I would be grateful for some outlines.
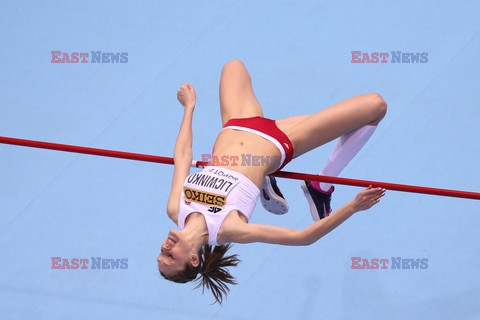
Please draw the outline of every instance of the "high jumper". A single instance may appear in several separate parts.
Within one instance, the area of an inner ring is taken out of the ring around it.
[[[315,222],[303,231],[275,226],[248,223],[259,196],[266,210],[278,214],[284,214],[288,209],[288,205],[271,174],[277,172],[293,159],[339,137],[337,145],[322,171],[322,175],[337,176],[368,140],[386,113],[387,103],[378,93],[371,93],[350,98],[313,114],[296,116],[279,120],[264,118],[262,109],[254,94],[250,76],[244,64],[237,59],[227,63],[222,70],[220,84],[220,109],[223,128],[218,135],[213,147],[212,158],[220,159],[224,156],[238,158],[248,155],[275,160],[258,165],[242,166],[232,163],[208,165],[200,173],[190,174],[192,159],[192,120],[196,102],[194,87],[187,83],[181,86],[176,95],[183,108],[183,116],[174,151],[174,168],[171,189],[167,204],[167,214],[179,228],[170,231],[161,246],[161,251],[157,259],[159,271],[166,279],[181,283],[197,280],[199,285],[211,290],[217,302],[221,303],[228,290],[228,285],[236,282],[226,267],[238,265],[238,255],[226,255],[231,243],[253,243],[258,242],[285,245],[308,245],[315,242],[357,212],[368,209],[377,204],[385,193],[385,189],[369,187],[359,192],[356,197],[333,213],[330,204],[334,188],[331,184],[313,181],[303,181],[301,185],[310,206],[310,211]]]

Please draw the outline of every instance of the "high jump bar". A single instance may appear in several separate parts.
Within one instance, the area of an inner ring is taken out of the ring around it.
[[[278,177],[292,179],[318,181],[336,184],[364,187],[372,186],[375,187],[381,187],[390,190],[415,193],[435,195],[471,199],[480,200],[480,193],[467,191],[443,189],[436,188],[384,182],[335,177],[295,172],[280,171],[270,175]],[[45,149],[108,157],[166,164],[174,165],[174,159],[170,157],[143,154],[112,150],[94,148],[31,140],[0,136],[0,143],[12,145]],[[194,167],[204,167],[209,164],[206,162],[193,160],[191,166]]]

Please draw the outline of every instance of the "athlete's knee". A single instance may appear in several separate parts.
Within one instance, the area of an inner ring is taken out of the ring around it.
[[[374,92],[372,93],[367,94],[367,98],[369,99],[369,103],[368,103],[373,109],[375,113],[376,117],[377,120],[381,120],[386,114],[387,110],[387,103],[383,97],[379,94]]]
[[[246,70],[246,68],[244,64],[241,60],[237,59],[227,62],[222,69],[222,73],[236,71]]]

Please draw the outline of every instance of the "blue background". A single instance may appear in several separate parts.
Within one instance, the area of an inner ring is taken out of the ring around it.
[[[222,65],[233,58],[243,59],[251,74],[256,94],[267,117],[278,118],[314,112],[351,96],[378,91],[389,103],[389,112],[371,140],[341,175],[347,177],[475,191],[480,191],[478,128],[480,26],[478,1],[216,1],[3,1],[0,5],[0,135],[126,151],[171,156],[183,111],[176,100],[176,89],[187,80],[197,88],[197,106],[194,118],[194,158],[209,152],[221,126],[218,99],[218,84]],[[223,307],[213,305],[210,293],[166,281],[157,273],[156,256],[167,231],[174,226],[164,213],[172,170],[171,166],[11,146],[0,144],[0,318],[5,319],[114,319],[385,319],[480,319],[479,240],[480,207],[478,201],[389,191],[377,208],[358,214],[312,246],[296,248],[259,244],[234,246],[243,262],[231,271],[238,279]],[[276,217],[257,206],[251,222],[303,228],[313,223],[298,181],[280,180],[280,185],[292,208],[286,216]],[[428,52],[428,64],[351,64],[351,50],[366,52]],[[51,64],[51,51],[69,52],[128,52],[128,64]],[[51,270],[51,258],[98,258],[128,258],[128,270]],[[428,270],[351,270],[351,257],[428,259]],[[333,148],[332,142],[290,163],[285,170],[318,173]],[[335,209],[349,200],[361,189],[338,185],[332,202]]]

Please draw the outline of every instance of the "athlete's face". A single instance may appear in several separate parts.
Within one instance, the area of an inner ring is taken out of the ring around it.
[[[160,253],[157,259],[159,271],[168,277],[172,277],[179,273],[184,271],[187,263],[195,263],[192,259],[192,245],[186,241],[182,233],[176,230],[170,230],[165,241],[162,244]]]

